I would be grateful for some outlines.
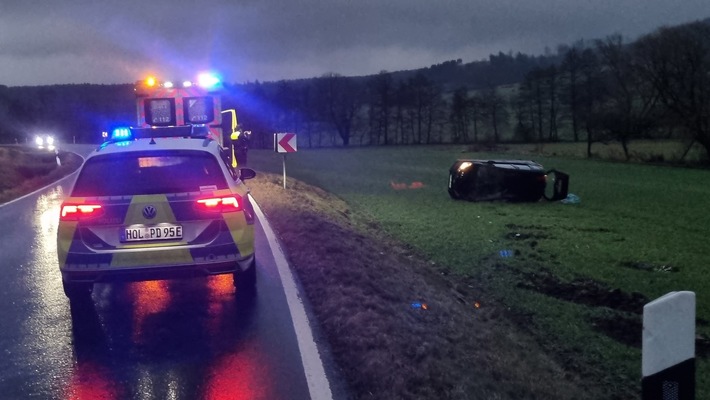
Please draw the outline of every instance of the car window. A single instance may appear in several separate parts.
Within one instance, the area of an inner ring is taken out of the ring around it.
[[[111,154],[90,158],[85,164],[76,182],[72,195],[77,197],[131,195],[171,193],[176,193],[223,189],[228,188],[226,180],[216,158],[208,153],[200,151],[158,151],[154,152]]]

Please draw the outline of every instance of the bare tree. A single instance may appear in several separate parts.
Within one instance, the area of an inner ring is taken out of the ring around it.
[[[369,109],[371,122],[370,124],[371,134],[370,143],[379,144],[383,137],[383,144],[386,145],[390,144],[390,135],[391,113],[395,98],[395,90],[392,75],[385,71],[381,71],[379,74],[374,76],[367,82],[370,100]]]
[[[452,142],[457,143],[461,142],[465,143],[468,142],[468,137],[467,133],[468,129],[468,118],[467,107],[469,100],[468,95],[468,91],[464,86],[455,90],[453,94],[451,105],[450,119],[452,123]]]
[[[631,51],[624,43],[621,35],[612,35],[603,40],[596,41],[596,46],[605,75],[606,89],[607,96],[603,108],[601,122],[604,128],[610,135],[621,143],[626,159],[630,158],[628,144],[631,139],[643,136],[658,126],[656,115],[659,93],[648,81],[644,80],[638,72],[637,60]]]
[[[562,105],[566,106],[571,125],[574,142],[579,141],[579,134],[580,126],[579,117],[581,83],[580,78],[581,70],[583,67],[583,62],[581,54],[584,44],[580,41],[564,53],[564,58],[560,68],[561,78],[561,96],[560,100]]]
[[[507,113],[506,102],[504,98],[499,94],[496,88],[488,88],[483,94],[481,98],[482,100],[482,106],[483,114],[486,118],[493,132],[493,141],[497,144],[500,140],[499,129],[506,124],[508,115]]]
[[[335,128],[342,142],[343,146],[347,147],[350,143],[351,136],[354,120],[362,104],[361,94],[360,89],[357,84],[352,78],[348,78],[335,74],[328,74],[320,79],[320,91],[324,101],[322,105],[324,113]],[[331,144],[336,145],[335,135],[332,136]]]
[[[605,90],[602,81],[602,74],[601,67],[596,54],[593,49],[588,48],[582,51],[581,56],[582,62],[580,72],[580,120],[587,135],[587,157],[591,157],[591,147],[599,130],[600,107],[603,103],[603,99],[605,95]]]
[[[467,105],[469,117],[468,118],[471,123],[473,132],[473,142],[478,144],[479,138],[479,133],[480,123],[484,113],[484,105],[485,99],[483,95],[479,93],[472,95],[469,100]]]
[[[420,72],[408,81],[409,93],[411,95],[412,119],[412,123],[417,143],[430,143],[434,120],[436,117],[436,110],[439,104],[439,99],[441,95],[440,90],[432,81]]]
[[[710,25],[701,21],[670,28],[662,28],[638,40],[635,45],[636,53],[639,58],[639,71],[658,91],[663,104],[676,116],[678,124],[684,127],[692,139],[702,145],[710,158]]]

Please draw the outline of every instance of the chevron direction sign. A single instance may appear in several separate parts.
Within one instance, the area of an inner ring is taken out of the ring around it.
[[[275,151],[279,153],[291,153],[297,151],[297,137],[295,133],[275,133],[274,136]]]

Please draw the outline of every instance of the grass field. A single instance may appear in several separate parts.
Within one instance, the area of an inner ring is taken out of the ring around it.
[[[710,398],[710,364],[708,360],[708,338],[710,334],[710,277],[707,273],[710,261],[707,242],[710,232],[710,215],[707,209],[710,196],[710,171],[568,158],[523,156],[571,174],[570,191],[581,198],[581,203],[573,205],[541,203],[532,204],[474,203],[451,201],[446,193],[447,171],[456,158],[514,158],[511,154],[466,153],[463,146],[336,149],[303,151],[287,156],[287,174],[338,195],[356,212],[396,238],[408,244],[436,264],[431,268],[465,279],[474,279],[487,288],[486,295],[508,307],[512,316],[548,350],[564,362],[567,368],[593,368],[603,377],[601,385],[637,386],[640,379],[641,312],[644,303],[675,289],[696,291],[698,324],[698,398]],[[260,171],[281,173],[281,156],[268,151],[251,151],[250,165]],[[511,257],[501,257],[501,250],[510,250]]]

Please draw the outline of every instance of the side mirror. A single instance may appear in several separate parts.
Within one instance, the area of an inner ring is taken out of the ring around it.
[[[239,178],[242,180],[247,180],[256,177],[256,173],[253,169],[249,168],[240,168],[239,171]]]

